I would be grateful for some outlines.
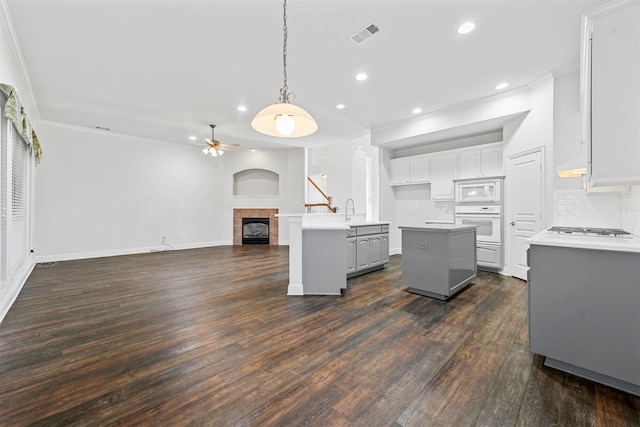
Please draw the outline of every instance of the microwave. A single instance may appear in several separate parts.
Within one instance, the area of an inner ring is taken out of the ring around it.
[[[455,190],[455,202],[460,203],[478,202],[489,203],[499,203],[501,198],[501,180],[491,180],[489,181],[475,181],[457,182]]]

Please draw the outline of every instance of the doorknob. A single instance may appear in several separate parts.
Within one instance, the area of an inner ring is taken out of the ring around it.
[[[516,222],[515,221],[511,221],[510,224],[510,225],[515,226],[516,224]]]

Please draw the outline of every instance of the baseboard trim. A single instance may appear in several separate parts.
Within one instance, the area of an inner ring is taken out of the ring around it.
[[[119,249],[99,251],[82,252],[61,254],[56,254],[36,256],[36,262],[40,263],[87,259],[136,254],[155,252],[164,252],[174,250],[180,250],[219,246],[232,245],[232,241],[219,241],[215,242],[204,242],[185,244],[174,244],[170,246],[155,246],[136,248]]]

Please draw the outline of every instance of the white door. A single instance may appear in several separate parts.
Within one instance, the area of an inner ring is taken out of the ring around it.
[[[527,250],[529,246],[525,240],[542,230],[543,194],[543,147],[509,156],[508,161],[507,177],[509,181],[508,187],[506,226],[507,247],[506,252],[506,260],[509,272],[513,276],[527,281],[528,264],[527,259]]]

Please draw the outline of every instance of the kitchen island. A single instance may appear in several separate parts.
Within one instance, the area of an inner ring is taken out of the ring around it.
[[[402,275],[402,283],[408,287],[410,292],[442,300],[448,299],[469,285],[477,276],[476,241],[476,226],[470,225],[440,224],[426,224],[418,226],[400,226],[402,233],[402,257],[401,261]]]
[[[289,221],[289,276],[288,295],[341,295],[343,290],[347,288],[347,278],[371,272],[384,267],[389,262],[388,247],[388,221],[345,221],[344,215],[300,214],[278,214],[277,216]]]
[[[640,236],[619,237],[557,234],[545,230],[528,239],[530,246],[528,254],[529,264],[528,290],[529,320],[529,343],[532,352],[545,356],[545,365],[589,379],[640,396]]]

